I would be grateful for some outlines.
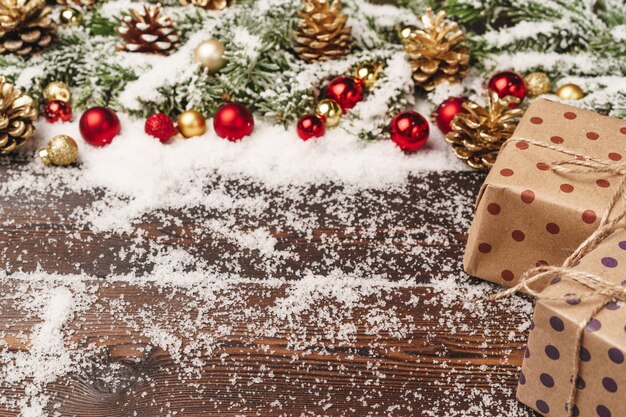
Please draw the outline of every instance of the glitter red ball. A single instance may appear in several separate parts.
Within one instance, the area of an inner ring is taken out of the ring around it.
[[[68,122],[72,120],[72,110],[70,104],[62,101],[58,101],[54,100],[49,102],[45,105],[43,110],[44,116],[49,123]]]
[[[428,139],[430,130],[427,120],[418,113],[412,111],[408,111],[396,115],[392,120],[389,127],[391,139],[403,150],[407,152],[414,152],[423,147],[426,143]]]
[[[325,91],[325,97],[334,100],[341,106],[343,111],[353,108],[359,102],[363,99],[363,84],[352,77],[338,77],[330,82]]]
[[[322,137],[325,133],[325,123],[322,117],[318,115],[314,114],[308,114],[300,118],[297,127],[297,131],[298,135],[302,140],[306,141],[312,138]]]
[[[81,117],[79,125],[81,135],[86,142],[94,146],[104,146],[110,144],[115,137],[121,132],[121,127],[120,122],[115,112],[108,108],[104,107],[95,107],[85,111]]]
[[[462,106],[466,100],[461,97],[450,97],[440,104],[434,114],[434,121],[441,132],[445,134],[451,131],[451,123],[455,116],[460,113],[468,113]]]
[[[508,95],[517,97],[522,102],[526,95],[526,87],[524,79],[517,73],[510,71],[504,71],[496,74],[491,78],[488,84],[488,89],[498,94],[499,97],[502,98]],[[516,107],[518,104],[511,104],[510,107]]]
[[[166,143],[178,132],[173,121],[170,117],[162,113],[158,113],[152,115],[147,118],[145,125],[145,132],[149,135],[159,139],[162,143]]]
[[[219,137],[227,139],[231,141],[237,141],[251,134],[254,128],[254,122],[253,115],[245,105],[238,103],[229,103],[220,107],[217,111],[214,117],[214,130]]]

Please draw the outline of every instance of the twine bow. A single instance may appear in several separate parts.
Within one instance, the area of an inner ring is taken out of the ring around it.
[[[525,272],[516,286],[493,295],[489,298],[496,300],[507,297],[519,291],[523,291],[539,300],[563,300],[563,297],[549,297],[542,295],[542,291],[548,283],[558,277],[571,280],[582,285],[590,290],[584,297],[602,296],[601,300],[594,305],[589,315],[577,326],[576,337],[577,342],[574,356],[573,373],[571,381],[571,390],[565,405],[570,417],[573,413],[577,391],[576,380],[580,367],[579,357],[584,329],[591,319],[601,311],[607,303],[614,301],[626,301],[626,288],[606,281],[598,275],[573,269],[580,259],[593,250],[603,241],[615,231],[624,227],[623,221],[626,217],[626,210],[611,220],[610,217],[620,200],[626,201],[626,164],[611,162],[588,156],[584,157],[565,148],[524,138],[512,138],[504,144],[503,148],[511,142],[525,142],[534,146],[552,150],[572,157],[572,159],[561,161],[555,161],[547,165],[555,172],[565,174],[606,174],[613,177],[622,177],[618,187],[612,196],[596,230],[565,260],[561,266],[543,266],[532,268]],[[540,290],[533,288],[540,284]]]

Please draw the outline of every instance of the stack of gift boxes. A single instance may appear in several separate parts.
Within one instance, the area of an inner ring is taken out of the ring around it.
[[[470,230],[464,264],[469,274],[509,287],[515,286],[527,270],[544,265],[560,266],[599,226],[610,205],[612,218],[620,216],[626,208],[624,197],[618,194],[626,173],[626,121],[544,100],[536,100],[528,109],[513,137],[503,148],[478,197],[475,219]],[[519,379],[517,398],[543,415],[562,417],[577,416],[626,417],[626,295],[626,229],[616,228],[571,267],[576,271],[583,271],[599,277],[610,286],[625,289],[622,297],[601,295],[587,286],[568,278],[555,277],[543,287],[536,303],[533,325]],[[554,169],[571,160],[597,160],[609,169],[585,168],[565,170]]]

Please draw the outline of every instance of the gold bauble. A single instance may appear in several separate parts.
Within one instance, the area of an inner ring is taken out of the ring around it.
[[[215,39],[210,39],[202,42],[197,46],[194,52],[194,61],[207,69],[210,74],[215,74],[225,66],[225,62],[224,58],[225,48],[224,44],[220,41]]]
[[[380,72],[382,68],[382,64],[375,62],[367,62],[359,65],[355,70],[354,75],[357,79],[362,81],[366,89],[369,89],[375,84],[379,77]]]
[[[44,90],[44,97],[47,102],[54,101],[61,101],[69,103],[71,99],[71,91],[67,84],[59,81],[49,83]]]
[[[578,100],[584,97],[585,94],[581,87],[577,85],[572,83],[567,83],[569,84],[565,84],[558,88],[556,94],[560,99],[565,100]]]
[[[183,136],[187,138],[203,135],[207,129],[206,120],[203,115],[199,111],[193,110],[188,110],[180,114],[178,118],[178,129]]]
[[[83,20],[83,15],[79,10],[69,7],[65,7],[61,12],[59,16],[60,23],[65,26],[72,27],[77,27],[81,25]]]
[[[65,166],[73,164],[77,161],[78,153],[78,147],[74,139],[66,135],[59,135],[54,137],[50,140],[45,148],[39,151],[39,156],[44,164],[47,166],[52,165],[61,166]]]
[[[540,72],[531,72],[524,77],[525,82],[527,89],[527,94],[531,97],[536,97],[543,94],[549,94],[552,90],[552,84],[550,79],[546,73]]]
[[[340,105],[336,101],[329,99],[324,99],[319,102],[316,107],[315,113],[320,116],[324,118],[327,127],[332,127],[336,126],[339,122],[341,118],[342,114],[342,110]]]
[[[416,26],[410,25],[399,25],[397,28],[397,34],[399,38],[402,43],[407,42],[412,32],[418,29]]]

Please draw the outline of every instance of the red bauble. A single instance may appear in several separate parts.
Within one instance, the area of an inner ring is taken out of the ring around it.
[[[168,141],[176,134],[177,130],[173,121],[170,117],[161,113],[157,113],[159,114],[154,114],[148,117],[145,124],[145,132],[149,135],[159,139],[162,143],[166,143]]]
[[[391,138],[401,149],[407,152],[413,152],[419,149],[425,145],[429,136],[429,126],[425,118],[413,111],[408,111],[398,114],[393,118],[389,127]]]
[[[231,141],[237,141],[251,134],[254,128],[254,122],[253,115],[245,105],[238,103],[229,103],[220,107],[217,111],[214,117],[214,128],[216,133],[219,137],[227,139]]]
[[[94,146],[104,146],[110,144],[115,136],[121,132],[121,127],[120,122],[115,112],[110,109],[103,107],[95,107],[86,111],[81,117],[79,125],[81,134],[85,141]]]
[[[515,96],[522,102],[526,95],[526,86],[523,78],[517,73],[510,71],[504,71],[496,74],[491,78],[488,84],[488,89],[496,93],[497,93],[500,98],[507,96]],[[516,107],[517,105],[512,103],[509,107]]]
[[[68,122],[72,120],[72,110],[70,104],[62,101],[55,100],[47,103],[44,107],[43,113],[46,119],[49,123],[55,123],[60,121],[64,122]]]
[[[325,123],[322,117],[318,115],[314,114],[308,114],[300,118],[297,127],[297,131],[298,135],[302,140],[306,141],[312,138],[322,137],[325,133]]]
[[[352,77],[338,77],[331,81],[327,87],[325,93],[326,98],[334,100],[341,106],[343,111],[353,108],[357,103],[363,99],[363,84],[354,78]]]
[[[467,110],[462,107],[463,103],[467,100],[461,97],[450,97],[441,103],[436,110],[434,114],[434,120],[441,132],[445,134],[451,131],[451,123],[457,113],[467,113]]]

